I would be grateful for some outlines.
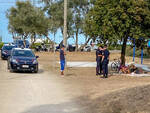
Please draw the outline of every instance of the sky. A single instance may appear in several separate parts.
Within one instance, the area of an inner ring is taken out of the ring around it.
[[[8,26],[9,22],[7,18],[6,19],[6,14],[7,10],[14,6],[15,6],[15,2],[18,0],[0,0],[0,36],[2,36],[2,41],[5,42],[11,42],[13,41],[12,36],[9,32],[8,30]],[[56,43],[60,43],[63,39],[63,37],[61,33],[62,32],[58,32],[56,35]],[[79,38],[79,42],[77,43],[82,44],[83,44],[85,43],[85,39],[83,35],[80,35]],[[75,39],[71,38],[69,39],[68,40],[68,44],[73,44],[75,43]],[[51,40],[54,40],[54,38],[52,34],[49,35],[51,36],[49,36]],[[35,5],[38,6],[38,4]],[[26,0],[21,0],[24,1]]]

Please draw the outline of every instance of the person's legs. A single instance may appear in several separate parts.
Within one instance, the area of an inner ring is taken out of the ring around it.
[[[100,69],[100,64],[99,60],[97,60],[97,64],[96,71],[96,75],[99,75]]]
[[[65,63],[65,61],[63,60],[61,60],[61,75],[64,75]]]
[[[103,74],[106,79],[108,76],[108,61],[104,60],[103,63]]]
[[[108,64],[106,64],[105,69],[105,78],[108,78]]]
[[[103,77],[105,77],[106,72],[105,68],[106,64],[105,66],[105,62],[104,60],[102,64],[103,72]]]
[[[103,70],[102,65],[102,61],[100,59],[100,73],[101,75]]]

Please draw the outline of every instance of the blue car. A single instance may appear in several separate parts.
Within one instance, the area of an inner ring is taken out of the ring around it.
[[[7,44],[8,45],[4,45],[1,50],[1,58],[4,59],[8,59],[9,55],[10,57],[11,51],[14,47],[15,49],[15,45],[11,45]]]
[[[14,48],[14,50],[13,48],[10,56],[8,60],[8,70],[9,68],[10,72],[19,71],[28,71],[36,73],[38,72],[38,62],[37,60],[38,56],[35,56],[35,55],[32,51],[31,49],[18,48]]]

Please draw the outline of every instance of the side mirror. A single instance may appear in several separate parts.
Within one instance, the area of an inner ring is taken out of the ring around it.
[[[39,56],[36,56],[36,58],[39,58]]]

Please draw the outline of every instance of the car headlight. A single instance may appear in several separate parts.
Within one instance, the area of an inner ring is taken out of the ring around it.
[[[15,59],[12,59],[12,62],[17,64],[19,62]]]
[[[33,64],[37,64],[38,63],[37,60],[33,60]]]

